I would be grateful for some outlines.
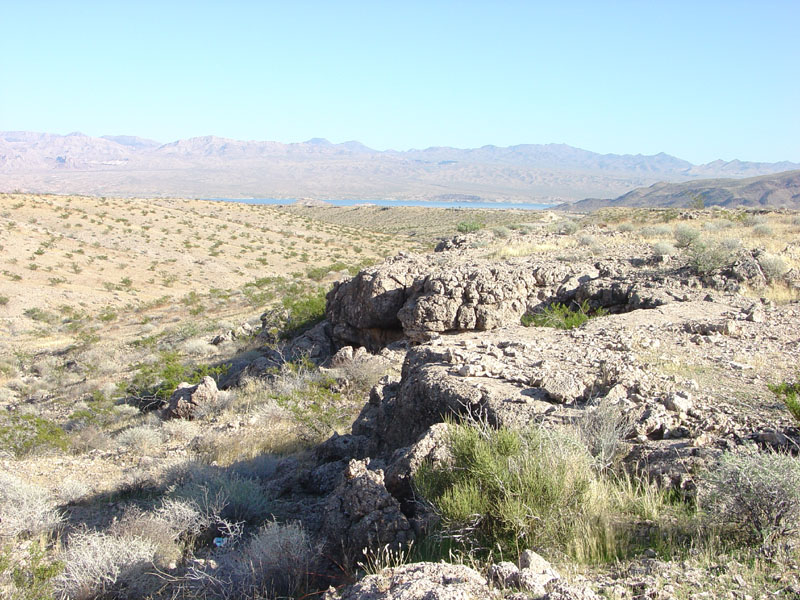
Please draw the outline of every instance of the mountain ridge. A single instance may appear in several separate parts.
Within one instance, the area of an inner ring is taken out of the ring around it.
[[[321,137],[293,143],[200,136],[165,143],[129,135],[89,136],[76,131],[67,135],[24,131],[0,131],[0,189],[39,192],[207,197],[429,198],[446,193],[476,196],[483,200],[569,202],[591,197],[614,198],[627,191],[661,181],[674,182],[708,177],[750,177],[800,168],[800,163],[766,163],[716,160],[699,166],[668,154],[602,154],[564,144],[521,144],[505,147],[486,145],[476,149],[441,146],[404,150],[374,150],[355,140],[335,144]]]

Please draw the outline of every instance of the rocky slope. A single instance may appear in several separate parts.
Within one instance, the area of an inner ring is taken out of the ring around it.
[[[699,202],[707,206],[742,207],[740,206],[800,209],[800,170],[791,170],[786,172],[743,179],[710,179],[678,183],[659,182],[646,188],[637,188],[613,200],[587,199],[562,207],[569,210],[594,210],[604,207],[677,207],[684,208],[694,206]]]
[[[499,427],[577,425],[611,404],[620,410],[626,424],[622,442],[626,469],[689,498],[697,492],[694,475],[723,452],[748,441],[780,451],[798,447],[800,432],[779,404],[754,395],[754,387],[793,373],[800,337],[800,310],[797,302],[779,305],[741,295],[746,286],[763,289],[767,281],[752,253],[743,249],[731,266],[700,277],[677,261],[616,255],[601,261],[570,261],[537,257],[492,260],[469,248],[469,238],[461,237],[442,243],[434,255],[399,255],[336,284],[327,296],[326,321],[291,344],[324,365],[353,357],[353,346],[364,347],[385,361],[403,361],[400,378],[385,378],[373,389],[350,434],[333,437],[315,449],[311,462],[286,459],[277,468],[269,488],[282,507],[282,518],[297,518],[333,555],[341,553],[353,560],[361,548],[398,547],[424,535],[433,516],[413,499],[411,477],[424,461],[446,461],[446,418],[475,419]],[[490,596],[485,579],[465,568],[417,564],[381,573],[332,598],[404,598],[430,592],[436,597]],[[573,330],[521,326],[520,317],[555,302],[578,303],[608,312]],[[590,587],[571,590],[548,584],[537,587],[537,598],[594,598]],[[800,273],[793,270],[784,275],[789,285],[800,286]],[[623,577],[612,585],[635,585]],[[520,577],[515,565],[505,577]]]

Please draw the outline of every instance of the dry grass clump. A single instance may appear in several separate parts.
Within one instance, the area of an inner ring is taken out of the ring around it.
[[[88,600],[104,596],[113,592],[125,590],[123,597],[130,598],[142,598],[153,589],[153,578],[147,575],[152,571],[157,545],[151,541],[137,536],[117,536],[99,532],[87,532],[71,536],[67,547],[62,556],[64,570],[54,581],[55,590],[59,596],[73,600]]]
[[[192,581],[195,594],[201,597],[230,598],[265,598],[294,597],[307,583],[317,551],[302,527],[296,523],[280,524],[270,521],[240,547],[222,551],[214,556],[214,562],[207,561],[192,569],[186,578]]]
[[[39,487],[24,482],[18,478],[4,471],[0,471],[0,538],[16,538],[20,536],[34,536],[42,534],[48,534],[58,527],[62,520],[61,516],[54,506],[54,501],[49,492]]]
[[[163,441],[163,433],[160,428],[149,425],[139,425],[124,430],[116,436],[115,441],[127,451],[137,453],[143,455],[150,454],[160,446]]]

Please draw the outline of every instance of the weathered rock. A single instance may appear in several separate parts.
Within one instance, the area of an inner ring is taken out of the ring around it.
[[[452,463],[452,456],[447,444],[448,434],[448,427],[446,423],[437,423],[430,427],[416,443],[409,447],[400,449],[395,452],[386,471],[385,477],[387,489],[397,498],[407,498],[412,494],[411,482],[419,467],[426,463],[437,467]]]
[[[191,420],[195,417],[198,410],[216,403],[219,393],[216,383],[213,378],[206,376],[199,384],[193,385],[183,381],[171,395],[164,413],[165,418],[179,418]]]
[[[376,574],[367,576],[357,583],[340,591],[330,590],[323,596],[324,600],[446,600],[491,599],[501,597],[499,593],[488,588],[486,580],[477,572],[467,566],[442,563],[428,563],[422,562],[386,569]]]
[[[329,360],[333,352],[332,332],[330,324],[326,321],[322,321],[311,329],[305,332],[296,338],[289,344],[284,353],[289,360],[296,360],[303,357],[307,358],[315,364],[319,365]]]
[[[332,550],[357,553],[364,548],[377,548],[387,544],[395,546],[409,542],[413,535],[408,521],[401,511],[399,503],[387,490],[384,484],[384,478],[382,470],[372,471],[368,469],[369,458],[365,461],[351,460],[344,471],[344,479],[326,500],[325,507],[326,520],[323,534]]]
[[[507,561],[502,562],[491,565],[488,571],[489,580],[495,585],[501,588],[514,588],[519,587],[520,579],[520,569],[514,564]]]

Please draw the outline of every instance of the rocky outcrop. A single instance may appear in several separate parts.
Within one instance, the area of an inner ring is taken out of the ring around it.
[[[331,590],[323,596],[324,600],[406,600],[419,599],[442,600],[464,600],[470,598],[501,598],[500,593],[489,589],[485,578],[474,570],[464,565],[456,565],[444,563],[416,563],[385,569],[379,573],[365,577],[357,583],[340,591]]]
[[[335,549],[346,553],[357,552],[365,548],[377,548],[387,544],[393,547],[398,547],[412,539],[409,522],[401,511],[399,503],[386,489],[382,470],[368,470],[369,460],[361,461],[355,459],[350,461],[345,470],[343,480],[327,499],[325,506],[326,520],[323,533],[329,545],[341,545]]]
[[[333,339],[340,345],[362,345],[374,351],[401,337],[421,342],[438,333],[471,330],[487,330],[518,322],[525,312],[549,299],[573,293],[581,283],[598,276],[597,270],[590,264],[570,264],[530,259],[498,263],[477,259],[471,260],[448,252],[422,257],[402,254],[378,266],[363,271],[353,278],[336,284],[327,297],[326,317],[332,325]]]
[[[164,415],[166,419],[178,418],[190,420],[194,418],[198,410],[202,410],[216,403],[219,393],[215,380],[207,375],[199,384],[193,385],[183,381],[172,394],[164,411]]]
[[[331,590],[324,595],[324,600],[405,600],[418,599],[447,600],[462,600],[466,598],[545,600],[595,600],[599,597],[588,587],[568,584],[546,560],[531,550],[522,552],[518,565],[508,562],[497,563],[489,567],[489,581],[469,566],[443,563],[416,563],[385,569],[375,574],[367,576],[357,583],[340,591]]]

